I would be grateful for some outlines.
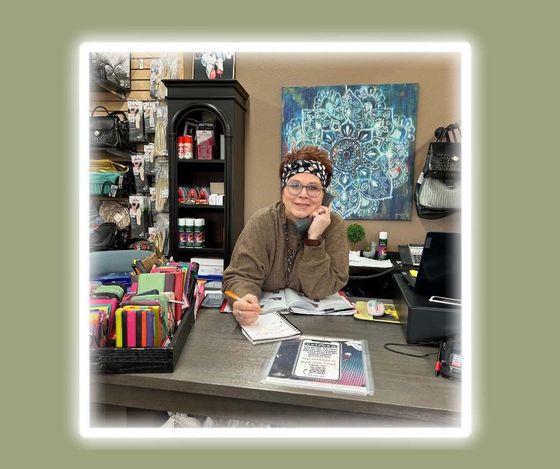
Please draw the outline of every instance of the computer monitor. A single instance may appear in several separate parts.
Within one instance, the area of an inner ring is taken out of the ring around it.
[[[457,233],[435,232],[427,232],[418,273],[414,287],[414,291],[427,297],[436,296],[440,296],[452,298],[461,298],[461,235]]]

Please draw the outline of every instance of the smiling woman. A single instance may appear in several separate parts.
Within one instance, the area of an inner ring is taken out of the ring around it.
[[[332,165],[325,152],[315,147],[307,146],[286,155],[279,168],[282,189],[281,200],[256,212],[248,221],[236,244],[230,264],[224,273],[223,289],[235,292],[241,299],[233,302],[233,314],[241,324],[250,324],[256,320],[260,311],[258,299],[262,291],[273,291],[285,288],[290,288],[303,293],[310,298],[319,299],[335,293],[347,284],[348,276],[348,259],[345,229],[342,218],[331,211],[330,207],[321,205],[332,177]],[[309,217],[310,224],[297,223]],[[303,231],[299,226],[306,226]]]

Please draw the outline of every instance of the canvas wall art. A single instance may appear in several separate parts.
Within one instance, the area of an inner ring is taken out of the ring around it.
[[[130,89],[131,85],[131,53],[92,52],[90,55],[90,75],[93,80],[107,80],[113,82],[126,89]]]
[[[333,177],[330,190],[336,197],[332,209],[346,219],[410,220],[412,208],[414,157],[414,144],[416,137],[416,118],[418,85],[414,83],[299,87],[287,87],[282,89],[283,118],[282,123],[282,158],[288,151],[306,145],[318,146],[327,152],[334,166]]]
[[[193,79],[210,80],[219,80],[234,79],[235,75],[235,53],[219,51],[217,52],[195,52],[193,55]]]

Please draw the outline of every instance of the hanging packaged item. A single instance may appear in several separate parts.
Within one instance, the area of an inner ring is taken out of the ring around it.
[[[169,255],[169,213],[157,213],[155,216],[154,227],[154,234],[150,233],[150,239],[153,239],[155,243],[157,241],[161,245],[160,249],[165,256]]]
[[[148,239],[149,234],[148,229],[150,222],[149,202],[148,197],[140,196],[129,196],[129,198],[131,225],[131,237],[137,239]]]
[[[146,135],[155,134],[156,122],[156,101],[143,101],[144,121],[144,132]]]
[[[163,54],[159,57],[153,58],[150,71],[150,96],[154,98],[162,100],[166,98],[167,91],[165,86],[161,81],[165,79],[174,79],[179,78],[179,54],[175,53],[171,53],[167,54]]]
[[[130,142],[144,142],[146,138],[144,130],[144,109],[142,101],[128,101],[128,112],[129,134],[129,138]]]
[[[145,174],[150,175],[155,175],[155,166],[154,147],[154,143],[149,143],[144,145],[144,164]]]
[[[133,167],[133,171],[135,183],[136,193],[141,194],[149,194],[150,189],[147,175],[146,175],[144,167],[144,154],[136,154],[131,156],[131,160]]]
[[[169,178],[168,161],[164,158],[158,158],[155,167],[155,172],[156,178],[154,200],[155,198],[155,212],[169,212]]]
[[[168,156],[167,143],[167,126],[168,112],[167,103],[163,102],[158,102],[156,109],[156,127],[154,141],[154,156]]]

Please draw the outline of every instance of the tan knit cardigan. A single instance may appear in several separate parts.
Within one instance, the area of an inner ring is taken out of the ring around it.
[[[307,296],[314,299],[323,298],[342,289],[348,281],[349,268],[348,245],[345,226],[341,217],[337,214],[331,212],[331,223],[323,234],[323,240],[319,246],[304,246],[303,237],[297,233],[293,224],[286,220],[283,203],[280,201],[268,207],[259,210],[251,216],[238,239],[232,255],[231,261],[224,273],[223,289],[232,291],[240,296],[251,293],[259,297],[262,291],[273,291],[287,287],[302,292]],[[288,266],[287,255],[289,247],[297,251],[293,267],[289,276],[287,272]],[[288,227],[288,246],[284,230],[285,222]]]

